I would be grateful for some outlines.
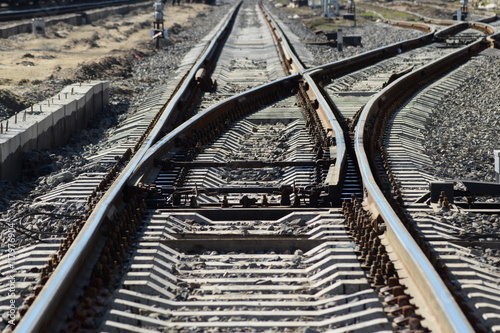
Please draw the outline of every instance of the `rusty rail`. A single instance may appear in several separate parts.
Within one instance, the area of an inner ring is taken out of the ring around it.
[[[288,74],[301,73],[305,72],[305,67],[301,60],[297,56],[291,44],[276,21],[264,7],[260,3],[260,8],[266,18],[266,20],[273,34],[273,37],[278,48],[283,63]]]
[[[382,220],[386,227],[385,236],[389,242],[400,265],[405,267],[408,273],[404,279],[411,292],[422,295],[421,298],[431,305],[432,315],[441,326],[441,330],[445,332],[473,332],[474,330],[452,295],[429,260],[408,231],[389,201],[380,190],[373,161],[381,142],[379,138],[391,111],[418,89],[426,82],[442,73],[448,68],[455,66],[486,47],[486,42],[478,41],[398,79],[376,95],[365,107],[356,128],[355,147],[365,190],[365,196],[366,206],[376,218]]]

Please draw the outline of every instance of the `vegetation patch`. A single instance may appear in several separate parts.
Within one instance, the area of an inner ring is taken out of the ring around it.
[[[406,21],[420,21],[420,17],[409,13],[404,12],[383,7],[375,6],[367,4],[361,3],[363,4],[358,4],[358,8],[362,9],[365,12],[374,12],[378,13],[387,19],[393,20]]]
[[[358,16],[370,21],[375,21],[380,18],[379,17],[379,16],[372,12],[362,12],[357,14]]]
[[[345,20],[340,17],[316,17],[318,18],[306,19],[303,20],[303,24],[312,31],[322,31],[326,32],[335,31],[339,29],[344,27],[353,25],[353,21]]]

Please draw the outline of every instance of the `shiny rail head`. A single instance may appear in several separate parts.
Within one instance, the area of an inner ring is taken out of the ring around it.
[[[442,66],[451,66],[469,57],[470,53],[476,53],[485,47],[480,40],[470,45],[432,62],[416,71],[407,74],[388,85],[371,99],[366,105],[363,110],[356,128],[355,141],[355,149],[365,190],[365,200],[366,204],[375,216],[380,216],[386,225],[388,238],[398,253],[404,265],[413,267],[412,282],[422,293],[423,298],[436,305],[434,317],[439,319],[442,330],[446,332],[473,332],[474,330],[449,291],[423,252],[410,235],[375,181],[374,172],[369,161],[368,140],[373,143],[367,125],[372,123],[373,117],[383,118],[382,111],[390,109],[385,106],[400,95],[400,91],[407,91],[409,87],[418,88],[417,82],[428,73],[439,73]]]

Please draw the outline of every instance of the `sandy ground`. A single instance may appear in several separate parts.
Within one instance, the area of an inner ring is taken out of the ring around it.
[[[154,42],[149,38],[153,23],[153,8],[132,13],[126,16],[116,15],[90,25],[80,26],[73,26],[61,23],[46,29],[46,35],[22,34],[0,40],[0,89],[11,89],[16,86],[35,84],[48,79],[75,79],[75,72],[82,64],[99,61],[108,56],[116,56],[127,53],[135,49],[149,49],[154,46]],[[194,17],[200,12],[209,12],[210,6],[201,4],[187,4],[179,6],[164,6],[165,28],[170,28],[175,24],[185,27],[189,18]],[[138,52],[138,58],[142,52]]]

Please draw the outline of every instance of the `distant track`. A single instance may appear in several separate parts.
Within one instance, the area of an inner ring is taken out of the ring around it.
[[[115,0],[107,0],[109,1],[71,3],[60,5],[52,5],[36,7],[32,6],[28,7],[14,8],[0,8],[0,21],[5,22],[11,21],[28,20],[34,18],[53,16],[71,13],[77,13],[86,10],[96,9],[133,3],[144,2],[140,0],[125,0],[121,1]]]

